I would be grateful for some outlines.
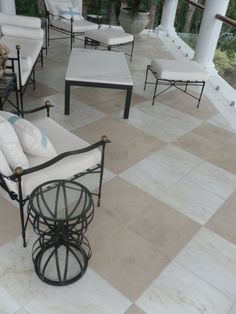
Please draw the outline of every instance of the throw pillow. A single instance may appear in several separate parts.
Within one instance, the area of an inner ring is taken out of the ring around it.
[[[56,156],[57,154],[52,144],[44,132],[25,119],[20,118],[20,117],[9,112],[0,111],[0,115],[9,121],[12,125],[15,131],[19,138],[22,147],[24,152],[33,155],[40,157],[45,157],[52,158]]]
[[[25,154],[24,153],[20,144],[17,134],[16,134],[14,129],[12,126],[4,117],[0,116],[0,148],[4,155],[11,169],[15,169],[17,167],[22,167],[23,169],[28,168],[28,161]]]
[[[78,9],[78,7],[68,6],[57,5],[60,12],[60,16],[66,19],[70,20],[72,17],[74,21],[84,20],[83,16],[81,14]]]

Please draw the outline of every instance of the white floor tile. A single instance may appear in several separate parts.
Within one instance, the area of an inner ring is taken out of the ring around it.
[[[189,270],[226,295],[236,300],[236,246],[206,228],[202,228],[192,240],[187,245],[176,258],[175,260]]]
[[[224,199],[221,198],[201,187],[184,179],[182,179],[173,187],[164,194],[160,195],[159,199],[168,205],[191,218],[197,222],[201,224],[205,224],[209,219],[224,202]]]
[[[147,102],[143,103],[132,108],[129,120],[126,121],[127,123],[145,131],[146,132],[157,137],[166,142],[170,143],[187,133],[198,126],[202,123],[202,121],[191,116],[180,112],[163,105],[159,103],[155,103],[153,107],[148,100]]]
[[[46,314],[59,313],[76,314],[74,313],[93,314],[101,313],[104,314],[123,314],[128,309],[132,302],[125,297],[99,276],[95,273],[92,269],[88,268],[83,278],[79,281],[72,285],[64,287],[49,289],[45,288],[40,295],[39,295],[23,307],[31,314]]]
[[[0,313],[5,314],[13,314],[18,310],[20,309],[20,305],[14,300],[4,288],[0,286]]]
[[[192,273],[176,262],[172,262],[160,275],[155,281],[143,294],[137,301],[136,304],[148,314],[201,314],[205,313],[210,314],[227,314],[231,307],[233,302],[231,299]]]
[[[222,198],[226,199],[235,191],[236,187],[236,176],[229,172],[214,165],[207,162],[203,162],[192,171],[186,178],[187,180],[205,188],[209,191]]]

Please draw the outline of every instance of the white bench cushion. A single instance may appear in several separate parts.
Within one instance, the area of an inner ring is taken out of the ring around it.
[[[38,39],[43,40],[44,34],[43,30],[40,28],[32,28],[20,26],[13,25],[7,24],[2,24],[1,27],[1,31],[3,36],[9,36],[20,37],[30,39]]]
[[[5,45],[9,48],[11,52],[9,55],[9,57],[17,58],[17,54],[16,45],[20,45],[21,49],[20,48],[21,66],[22,86],[24,86],[32,70],[34,64],[41,50],[43,43],[43,39],[28,39],[19,37],[9,36],[2,36],[0,39],[0,43],[6,44]],[[9,60],[7,65],[11,65],[10,60]],[[15,68],[16,72],[17,76],[18,75],[17,68]]]
[[[99,149],[96,149],[89,152],[82,154],[71,156],[65,158],[53,165],[37,172],[22,177],[23,189],[23,195],[29,195],[32,191],[32,190],[40,184],[49,180],[58,179],[64,179],[69,178],[76,174],[86,170],[100,163],[101,159],[101,153]],[[53,120],[49,118],[44,118],[32,122],[38,127],[43,130],[48,137],[52,143],[58,154],[68,151],[80,149],[90,145],[84,141],[77,136],[63,128]],[[43,158],[27,155],[29,163],[29,167],[35,166],[49,160],[48,158]]]
[[[125,33],[124,31],[107,29],[98,29],[100,30],[86,31],[85,33],[85,37],[92,39],[105,44],[108,45],[117,45],[126,43],[131,42],[135,39],[134,38],[132,34]]]
[[[73,21],[73,32],[79,33],[83,33],[86,31],[90,30],[94,30],[98,29],[98,24],[84,20]],[[70,32],[71,28],[71,24],[70,20],[60,19],[62,20],[57,19],[53,19],[52,21],[51,19],[51,24],[56,27],[58,27]]]
[[[180,61],[176,60],[158,59],[153,59],[151,63],[151,65],[156,71],[160,79],[174,80],[191,81],[206,81],[208,77],[208,73],[204,71],[200,65],[197,62],[193,61]]]
[[[0,23],[3,24],[8,24],[25,27],[34,28],[41,28],[41,22],[40,18],[36,17],[23,16],[19,15],[11,15],[0,12]]]

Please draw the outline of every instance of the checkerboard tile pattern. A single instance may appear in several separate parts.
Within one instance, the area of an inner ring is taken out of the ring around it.
[[[205,95],[198,110],[193,99],[173,89],[161,95],[151,107],[152,87],[143,90],[146,65],[156,56],[173,59],[166,46],[157,38],[143,36],[136,41],[133,62],[128,62],[134,81],[134,90],[129,121],[122,120],[124,93],[119,91],[90,88],[73,88],[71,95],[71,116],[64,116],[64,78],[69,56],[69,48],[66,41],[55,41],[50,45],[44,68],[38,68],[36,74],[38,84],[35,92],[28,88],[25,99],[25,108],[29,109],[49,99],[54,106],[51,111],[51,117],[71,131],[91,143],[106,134],[112,142],[107,146],[102,203],[95,211],[95,217],[87,233],[93,252],[87,272],[81,280],[70,286],[59,288],[48,286],[40,281],[34,273],[30,250],[36,237],[30,227],[28,231],[28,246],[24,249],[21,244],[18,210],[1,195],[0,200],[0,314],[52,314],[56,313],[107,314],[234,314],[236,301],[236,235],[235,231],[236,165],[236,134]],[[91,190],[97,189],[96,180],[85,178],[82,182]],[[38,113],[28,117],[32,119],[43,114]]]

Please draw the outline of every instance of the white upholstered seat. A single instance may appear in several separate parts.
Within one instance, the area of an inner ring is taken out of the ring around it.
[[[95,40],[101,43],[103,43],[107,45],[118,45],[126,43],[131,42],[135,39],[134,38],[132,34],[125,33],[125,32],[120,30],[104,29],[98,29],[100,30],[86,31],[84,36],[90,39]]]
[[[101,160],[101,153],[99,149],[95,149],[86,153],[67,157],[44,169],[27,175],[22,178],[22,182],[23,194],[26,196],[30,194],[35,187],[47,181],[57,179],[64,179],[69,178],[78,173],[80,173],[99,164]],[[32,122],[34,125],[44,131],[56,150],[57,154],[78,149],[84,148],[89,146],[89,144],[81,139],[77,136],[60,126],[60,125],[50,118],[43,118]],[[29,163],[29,167],[33,167],[43,163],[49,160],[49,158],[42,158],[30,155],[27,155]]]
[[[193,61],[181,61],[177,60],[157,59],[153,59],[151,63],[151,66],[156,70],[157,74],[160,79],[172,80],[193,81],[206,81],[208,77],[208,75],[201,67],[197,62]]]

